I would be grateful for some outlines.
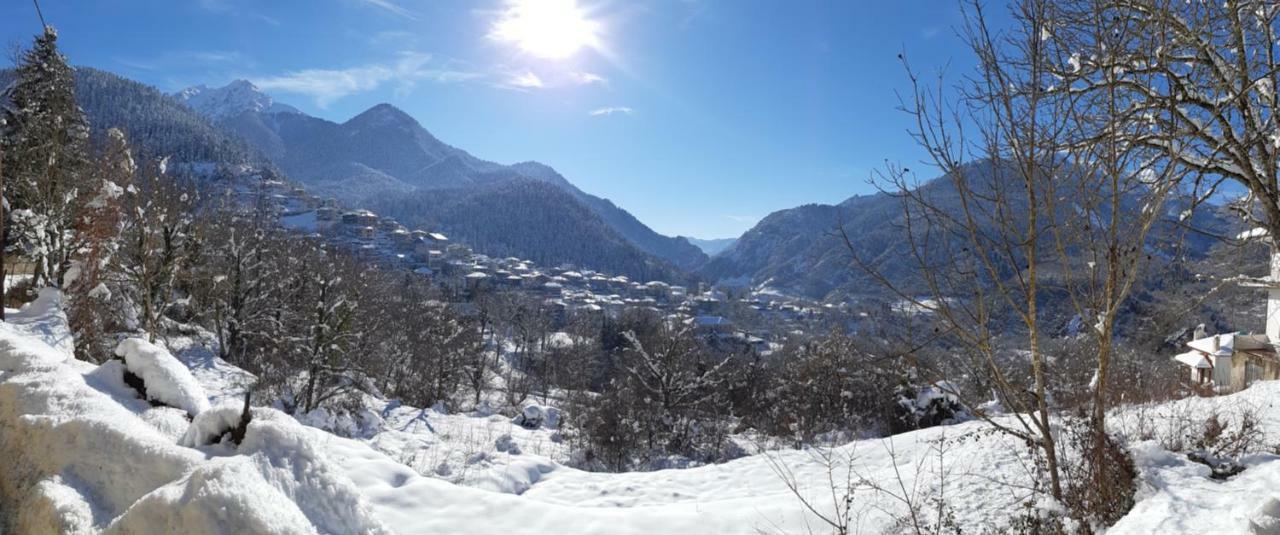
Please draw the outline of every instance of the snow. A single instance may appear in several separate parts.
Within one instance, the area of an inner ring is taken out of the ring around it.
[[[316,216],[316,211],[306,211],[300,213],[289,215],[285,215],[279,218],[279,222],[284,227],[306,233],[312,233],[316,232],[318,228]]]
[[[376,514],[401,533],[599,533],[632,534],[669,533],[744,533],[798,530],[819,521],[808,515],[775,471],[775,462],[787,465],[801,481],[802,490],[823,511],[831,501],[826,468],[811,452],[789,451],[770,457],[758,455],[723,464],[689,469],[623,474],[589,473],[562,467],[536,475],[536,481],[518,496],[485,492],[423,477],[370,451],[361,443],[347,439],[333,439],[326,443],[331,456],[340,462],[371,502]],[[862,476],[888,481],[896,467],[911,481],[917,471],[933,476],[936,466],[929,463],[931,444],[947,434],[941,431],[926,431],[906,435],[889,442],[867,441],[840,448],[835,451],[837,480],[851,469]],[[985,525],[1018,502],[1007,488],[986,478],[970,477],[947,489],[963,525]],[[962,453],[954,453],[957,473],[985,474],[991,466],[1009,469],[1021,465],[1014,444],[993,449],[986,440],[971,440]],[[859,499],[863,531],[876,532],[890,527],[899,511],[892,499],[868,492],[866,501]],[[957,436],[970,436],[981,429],[971,423]],[[429,504],[434,508],[429,516],[414,512]]]
[[[179,480],[157,489],[143,498],[112,526],[125,533],[225,532],[223,527],[231,522],[242,525],[236,531],[260,533],[388,533],[386,527],[374,517],[355,486],[315,447],[314,436],[287,415],[271,409],[255,409],[243,442],[238,448],[226,443],[210,444],[204,439],[213,425],[224,423],[229,415],[238,421],[240,409],[232,406],[220,406],[198,416],[181,444],[191,446],[201,444],[200,449],[214,457]]]
[[[1140,471],[1139,500],[1132,511],[1107,532],[1113,534],[1149,533],[1251,533],[1249,523],[1272,526],[1269,531],[1252,531],[1256,533],[1275,533],[1277,503],[1280,493],[1280,457],[1266,453],[1249,455],[1241,460],[1247,470],[1225,481],[1210,479],[1208,466],[1187,460],[1186,456],[1162,449],[1159,442],[1173,438],[1188,439],[1201,429],[1203,416],[1217,412],[1225,421],[1235,421],[1246,411],[1259,415],[1267,444],[1276,444],[1280,439],[1280,405],[1280,381],[1257,382],[1246,390],[1227,396],[1204,398],[1194,397],[1163,404],[1139,406],[1125,409],[1115,423],[1128,436],[1158,435],[1156,439],[1138,441],[1130,447]]]
[[[1266,237],[1269,233],[1268,229],[1261,227],[1257,227],[1252,229],[1238,233],[1235,239],[1244,241],[1252,239]]]
[[[243,393],[251,387],[256,380],[254,375],[230,364],[216,355],[216,335],[202,329],[196,329],[195,335],[167,338],[166,344],[173,355],[185,364],[209,397],[211,404],[215,405],[227,400],[241,400]]]
[[[149,399],[161,402],[169,406],[181,409],[194,416],[209,408],[209,401],[202,388],[185,365],[166,351],[141,338],[128,338],[118,343],[114,354],[123,358],[127,369],[142,379]]]
[[[236,80],[221,88],[212,88],[202,85],[187,88],[175,94],[175,98],[195,111],[208,118],[218,120],[234,117],[245,112],[278,113],[301,113],[293,107],[276,102],[251,82],[244,80]]]
[[[238,425],[242,415],[242,407],[238,407],[233,404],[227,403],[195,415],[190,425],[178,442],[182,446],[195,448],[219,443],[223,435],[230,429]],[[274,413],[265,413],[263,417],[274,418]]]
[[[42,340],[66,358],[72,358],[74,351],[74,342],[66,315],[62,309],[62,296],[57,290],[46,288],[39,291],[37,298],[18,310],[6,309],[6,321],[0,324],[0,329],[9,330],[14,333],[27,335]]]
[[[483,412],[451,413],[370,398],[372,409],[347,429],[355,438],[342,438],[272,409],[255,407],[242,444],[222,440],[224,432],[239,422],[244,381],[252,378],[212,355],[201,332],[166,342],[177,356],[137,338],[120,343],[125,360],[96,366],[71,359],[57,292],[48,292],[0,325],[0,511],[11,512],[3,527],[18,532],[199,533],[604,533],[608,534],[802,532],[824,525],[787,487],[790,479],[820,514],[830,514],[844,491],[841,481],[854,480],[851,531],[874,533],[894,530],[906,510],[902,494],[921,504],[945,490],[945,505],[957,524],[967,531],[1005,531],[1012,511],[1061,507],[1027,493],[1029,459],[1025,445],[976,421],[857,441],[828,449],[774,450],[715,465],[621,474],[587,472],[570,467],[570,449],[560,440],[554,400],[526,403],[516,418]],[[1236,422],[1247,412],[1259,415],[1266,444],[1280,443],[1280,382],[1263,381],[1238,394],[1119,408],[1109,418],[1114,432],[1127,443],[1139,471],[1137,503],[1108,533],[1275,533],[1280,514],[1280,455],[1256,452],[1239,460],[1247,469],[1224,481],[1209,478],[1209,468],[1167,448],[1169,443],[1193,441],[1209,413]],[[187,408],[154,407],[132,395],[122,376],[136,364],[172,392]],[[220,402],[197,411],[189,424],[183,412],[196,405],[199,390],[213,395]],[[329,412],[309,414],[304,420],[340,426],[351,417]],[[921,395],[929,399],[951,396],[952,387],[942,382]]]
[[[1212,368],[1212,365],[1204,355],[1205,354],[1195,351],[1191,351],[1177,354],[1174,359],[1193,368]]]
[[[265,409],[256,412],[242,445],[234,450],[218,445],[197,449],[178,446],[175,426],[186,427],[179,409],[152,406],[129,395],[121,379],[125,365],[115,360],[99,366],[73,360],[58,345],[68,336],[56,292],[46,292],[41,299],[9,316],[16,324],[0,323],[0,475],[0,511],[13,512],[2,527],[21,533],[386,533],[348,477],[317,448],[316,434],[284,415]],[[126,353],[148,354],[156,360],[154,346],[133,343]]]

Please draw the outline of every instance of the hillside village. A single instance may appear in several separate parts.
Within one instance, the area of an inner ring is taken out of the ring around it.
[[[597,325],[606,320],[617,320],[627,309],[645,309],[687,324],[727,351],[750,354],[767,354],[791,336],[804,334],[848,315],[846,307],[834,307],[771,291],[726,291],[701,282],[692,288],[663,281],[633,281],[622,275],[613,275],[567,265],[547,267],[514,257],[494,258],[473,251],[467,244],[452,242],[447,235],[423,229],[408,229],[392,218],[382,217],[368,210],[343,208],[337,199],[312,196],[305,187],[281,181],[248,166],[223,175],[242,209],[249,211],[265,210],[284,228],[346,249],[358,260],[413,272],[443,289],[457,311],[467,315],[476,313],[473,302],[478,296],[495,291],[517,291],[542,298],[550,311],[554,327],[561,328],[573,321]],[[750,330],[735,325],[727,315],[739,304],[752,311],[754,323],[771,326],[769,330]]]

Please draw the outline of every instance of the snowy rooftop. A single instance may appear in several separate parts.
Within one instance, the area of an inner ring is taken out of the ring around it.
[[[1234,352],[1235,340],[1236,338],[1234,333],[1228,333],[1215,335],[1195,340],[1188,342],[1187,346],[1201,353],[1213,356],[1222,357],[1230,357]]]
[[[1177,361],[1187,365],[1193,368],[1212,368],[1213,366],[1202,353],[1194,351],[1190,351],[1179,354],[1174,357]]]

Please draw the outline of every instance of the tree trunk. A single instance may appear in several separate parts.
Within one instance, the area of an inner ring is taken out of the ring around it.
[[[4,190],[3,159],[3,149],[0,149],[0,321],[5,321],[5,306],[7,302],[7,276],[4,259],[5,260],[4,252],[7,242],[5,232],[5,219],[7,215],[4,208]]]
[[[1272,344],[1280,342],[1280,288],[1272,288],[1268,290],[1265,332]],[[1280,243],[1275,242],[1280,236],[1273,236],[1271,250],[1269,276],[1272,286],[1280,281]]]

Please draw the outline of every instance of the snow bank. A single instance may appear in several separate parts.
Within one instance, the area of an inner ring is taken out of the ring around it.
[[[88,386],[83,376],[66,364],[39,364],[4,376],[0,386],[0,474],[0,508],[16,511],[32,511],[17,518],[17,532],[47,532],[44,527],[57,525],[62,532],[84,532],[119,514],[145,494],[189,471],[203,456],[197,451],[177,447],[173,442],[106,394]],[[64,510],[88,511],[92,514],[62,515]],[[0,361],[9,359],[9,354],[0,349]]]
[[[7,322],[0,322],[0,372],[16,372],[25,371],[34,367],[51,366],[66,361],[69,357],[40,339],[23,334],[11,324]]]
[[[143,497],[109,526],[107,533],[149,534],[161,535],[172,533],[192,534],[243,533],[316,534],[316,529],[286,495],[268,485],[249,458],[232,458],[212,461],[195,469],[177,481],[159,488]]]
[[[341,438],[304,425],[276,410],[257,408],[239,447],[220,440],[223,432],[240,421],[241,400],[231,398],[241,373],[209,357],[205,372],[183,376],[163,350],[136,342],[121,345],[126,361],[133,355],[194,406],[198,397],[188,383],[204,380],[203,391],[226,393],[227,402],[198,411],[189,425],[178,409],[154,407],[129,395],[119,361],[96,367],[68,359],[64,321],[55,293],[18,312],[18,323],[0,323],[0,510],[9,513],[4,527],[18,533],[386,533],[496,533],[612,534],[802,532],[823,524],[790,491],[779,472],[789,473],[819,513],[829,514],[834,502],[831,485],[850,479],[908,492],[923,504],[945,488],[947,512],[967,531],[1003,531],[1013,512],[1025,510],[1028,461],[1025,445],[978,422],[931,428],[882,439],[859,440],[827,452],[785,450],[697,468],[621,474],[586,473],[555,462],[567,451],[551,428],[552,410],[541,405],[521,413],[522,427],[508,417],[451,414],[390,404],[376,414],[377,433],[360,439]],[[1259,453],[1240,460],[1248,469],[1225,482],[1208,478],[1209,468],[1161,448],[1157,440],[1134,441],[1131,448],[1141,475],[1137,506],[1108,533],[1276,533],[1280,516],[1280,456]],[[1119,409],[1109,420],[1125,436],[1195,431],[1194,423],[1215,410],[1231,421],[1239,408],[1257,411],[1272,443],[1280,439],[1280,382],[1263,382],[1235,395]],[[900,499],[863,488],[853,498],[854,531],[873,533],[894,530],[906,512]],[[442,466],[471,487],[420,474],[447,475]],[[926,400],[946,398],[947,389],[939,386]]]
[[[159,429],[153,422],[185,426],[185,419],[154,416],[181,414],[173,408],[155,407],[124,394],[122,364],[114,361],[99,367],[68,359],[54,344],[65,337],[55,312],[24,328],[0,322],[0,511],[9,512],[0,528],[20,533],[384,533],[387,529],[376,519],[352,482],[314,444],[318,437],[281,413],[258,409],[240,448],[233,449],[220,445],[197,448],[181,447],[171,429]],[[127,356],[138,356],[183,396],[189,408],[199,406],[189,374],[184,380],[162,357],[168,355],[147,344],[130,343],[121,350]]]
[[[287,415],[273,409],[255,408],[243,442],[238,447],[220,439],[224,432],[239,423],[242,407],[228,403],[198,414],[180,443],[220,457],[187,478],[149,497],[162,512],[165,507],[188,511],[191,515],[216,519],[223,514],[219,499],[208,503],[190,500],[191,493],[228,494],[239,506],[242,499],[251,506],[259,502],[277,504],[263,509],[267,511],[283,510],[287,514],[279,518],[258,519],[252,516],[262,511],[250,511],[249,519],[262,526],[252,532],[293,533],[296,526],[307,526],[312,523],[329,533],[381,533],[386,531],[362,501],[358,491],[346,477],[330,465],[324,456],[314,446],[304,427]],[[293,515],[305,520],[301,524],[291,521],[282,525],[272,524]],[[238,486],[246,486],[252,495],[227,493]]]
[[[123,358],[127,369],[142,379],[148,399],[161,402],[169,406],[181,409],[194,416],[209,408],[209,403],[204,391],[186,366],[163,349],[156,346],[141,338],[128,338],[120,342],[115,349],[115,354]]]
[[[56,289],[46,288],[39,291],[36,299],[26,304],[20,309],[6,309],[6,317],[3,328],[38,339],[54,349],[56,353],[67,359],[72,358],[74,354],[74,342],[66,315],[63,310],[63,298]]]
[[[1269,445],[1280,443],[1280,381],[1255,382],[1246,390],[1226,396],[1193,397],[1166,403],[1134,406],[1119,410],[1109,418],[1116,430],[1129,437],[1153,436],[1157,438],[1138,441],[1130,447],[1140,475],[1136,506],[1107,533],[1117,534],[1158,533],[1279,533],[1280,489],[1280,456],[1265,454],[1248,455],[1239,460],[1246,470],[1224,481],[1210,478],[1211,468],[1189,460],[1185,454],[1164,450],[1160,442],[1181,442],[1190,446],[1194,437],[1203,432],[1204,420],[1211,414],[1217,414],[1222,421],[1231,425],[1247,413],[1255,415]]]

